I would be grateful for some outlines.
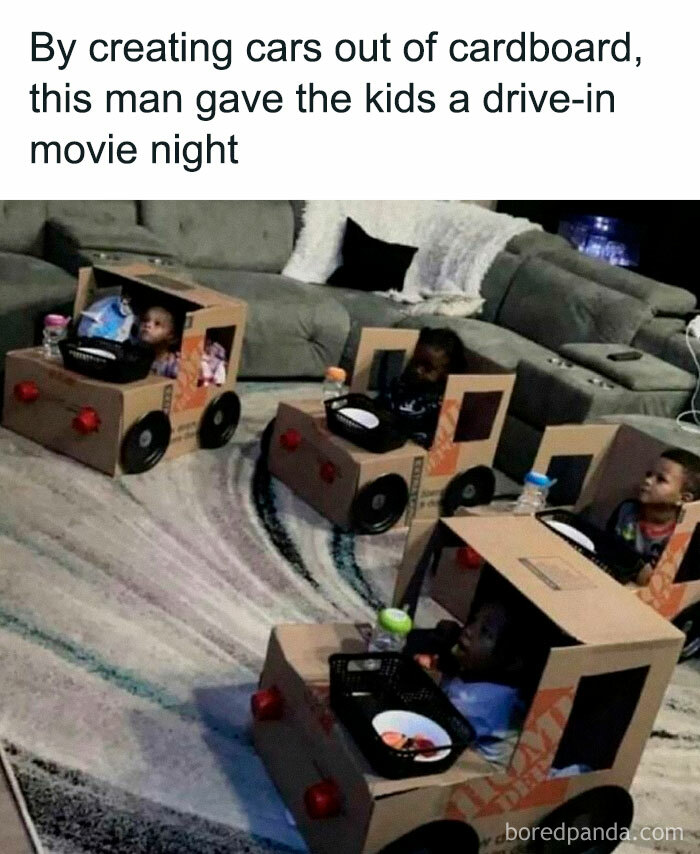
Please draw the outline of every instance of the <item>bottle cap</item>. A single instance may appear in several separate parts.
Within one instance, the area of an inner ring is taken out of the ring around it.
[[[331,381],[345,383],[347,375],[345,369],[335,366],[331,366],[326,369],[325,374],[325,378]]]
[[[412,623],[410,616],[400,609],[394,608],[385,608],[380,611],[378,615],[378,622],[381,628],[393,633],[401,635],[406,635],[411,631]]]
[[[51,327],[63,327],[67,326],[69,322],[69,318],[58,314],[47,314],[44,319],[44,325]]]
[[[525,477],[525,483],[533,484],[539,487],[550,488],[553,484],[555,482],[546,475],[531,470]]]

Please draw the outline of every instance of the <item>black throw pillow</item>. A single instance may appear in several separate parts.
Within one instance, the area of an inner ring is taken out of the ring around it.
[[[405,276],[418,247],[386,242],[368,235],[353,219],[347,218],[342,250],[343,264],[334,271],[328,279],[328,284],[366,291],[384,291],[392,289],[402,290]]]

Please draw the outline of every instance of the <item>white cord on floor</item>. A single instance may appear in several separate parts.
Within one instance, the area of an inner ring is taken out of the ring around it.
[[[676,418],[676,423],[683,430],[700,436],[700,412],[696,407],[696,403],[700,390],[700,362],[691,344],[690,340],[691,330],[696,337],[700,339],[700,314],[688,324],[685,331],[685,339],[696,369],[697,379],[695,390],[691,399],[691,408],[679,414]],[[691,416],[695,423],[691,424],[682,420],[687,416]]]

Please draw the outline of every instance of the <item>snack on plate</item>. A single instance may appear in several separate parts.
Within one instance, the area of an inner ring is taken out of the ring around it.
[[[432,740],[421,734],[409,738],[402,733],[395,731],[389,730],[381,733],[381,738],[386,745],[397,750],[418,750],[420,755],[429,756],[435,755],[435,744]]]

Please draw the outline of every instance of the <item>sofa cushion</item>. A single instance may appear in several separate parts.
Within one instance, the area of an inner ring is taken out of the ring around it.
[[[34,295],[44,289],[48,294],[50,298],[52,294],[58,294],[62,300],[64,295],[74,293],[76,288],[76,279],[64,270],[44,260],[27,255],[7,252],[0,252],[0,291],[6,295],[10,292],[19,293],[20,289],[25,293],[27,288],[31,288]]]
[[[47,203],[47,218],[57,218],[65,220],[89,220],[95,224],[106,225],[119,223],[124,224],[136,224],[138,220],[138,202],[130,200],[114,200],[110,201],[98,200],[77,201],[71,200],[56,201],[52,200]]]
[[[697,377],[700,372],[700,340],[692,336],[686,337],[685,332],[679,332],[669,338],[663,353],[663,358],[684,370],[688,371]]]
[[[608,288],[638,299],[650,306],[654,313],[670,315],[681,315],[692,311],[697,301],[696,297],[690,292],[682,288],[666,284],[613,265],[607,264],[584,255],[569,248],[547,252],[542,256],[557,266],[574,274],[595,281]]]
[[[174,255],[162,239],[144,227],[134,224],[117,222],[100,224],[87,219],[74,218],[70,220],[50,219],[46,224],[45,246],[46,258],[74,274],[83,266],[102,263],[108,263],[123,254],[144,256],[154,263],[159,263],[164,259],[170,258]]]
[[[143,224],[164,239],[182,261],[192,267],[236,269],[259,271],[279,272],[290,256],[292,249],[294,222],[292,207],[288,201],[142,201],[141,206]]]
[[[498,254],[487,271],[482,281],[480,290],[484,303],[481,308],[480,319],[491,322],[495,321],[509,287],[523,259],[521,256],[504,250]]]
[[[242,377],[322,377],[326,366],[338,364],[350,329],[350,318],[345,308],[330,295],[334,292],[326,286],[304,283],[272,273],[196,268],[190,271],[195,280],[245,300],[249,306],[241,369]]]
[[[123,251],[140,254],[153,254],[167,257],[173,254],[161,238],[146,228],[135,224],[116,223],[103,225],[86,219],[74,219],[70,221],[59,219],[50,219],[47,224],[47,230],[56,231],[65,239],[77,247],[92,249],[103,249],[111,251]]]
[[[573,251],[565,238],[545,231],[537,230],[531,230],[515,236],[508,243],[506,247],[507,251],[524,257],[534,255],[538,255],[556,250]]]
[[[652,317],[651,308],[641,301],[569,272],[542,258],[534,257],[525,260],[517,271],[499,312],[498,323],[546,347],[557,350],[564,344],[572,342],[606,342],[628,344],[642,325]]]
[[[627,349],[615,344],[584,344],[568,344],[561,348],[561,354],[572,361],[590,368],[626,388],[638,391],[673,390],[680,391],[693,389],[695,385],[695,378],[689,373],[648,353],[642,353],[641,358],[632,361],[612,361],[609,356]]]
[[[662,358],[669,339],[679,332],[683,332],[686,323],[680,318],[662,317],[655,317],[642,326],[631,343],[634,347]]]
[[[515,371],[522,358],[556,358],[556,353],[510,330],[483,321],[470,318],[450,318],[431,315],[406,316],[395,325],[402,327],[419,329],[425,327],[437,328],[444,327],[454,330],[460,337],[467,353],[469,370],[491,372],[500,371],[508,373]]]
[[[0,251],[29,254],[39,257],[43,256],[43,244],[44,226],[46,218],[46,201],[0,201]]]

